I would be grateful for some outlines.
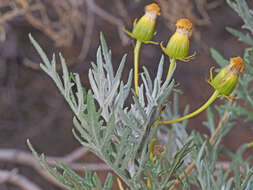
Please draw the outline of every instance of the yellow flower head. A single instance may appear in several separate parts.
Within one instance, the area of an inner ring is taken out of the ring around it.
[[[230,58],[230,65],[228,66],[231,72],[235,72],[233,73],[237,74],[240,72],[243,72],[244,71],[244,67],[243,60],[241,57],[232,57],[234,58]]]
[[[190,43],[189,37],[192,35],[192,24],[190,20],[185,18],[184,18],[177,20],[176,27],[177,27],[176,31],[172,36],[169,41],[165,49],[162,44],[161,42],[161,47],[165,54],[167,54],[169,57],[184,61],[189,61],[193,56],[194,58],[195,54],[188,56],[189,49]]]
[[[133,38],[145,43],[155,43],[151,41],[151,40],[155,33],[156,20],[157,16],[160,16],[160,8],[157,4],[153,3],[146,6],[145,7],[145,13],[137,22],[135,19],[132,32],[125,30],[125,32]]]
[[[192,24],[190,20],[185,18],[181,18],[183,19],[179,19],[176,24],[177,30],[177,32],[187,34],[189,36],[193,35],[192,34]]]
[[[157,15],[155,16],[160,16],[160,7],[155,3],[151,3],[153,4],[146,5],[145,7],[145,11],[146,15],[147,13]]]
[[[225,96],[229,96],[232,92],[236,86],[238,81],[239,73],[242,72],[243,72],[244,68],[243,59],[240,57],[234,57],[230,59],[230,64],[222,69],[215,77],[216,78],[212,79],[212,74],[210,71],[211,75],[211,81],[208,82],[221,94]]]

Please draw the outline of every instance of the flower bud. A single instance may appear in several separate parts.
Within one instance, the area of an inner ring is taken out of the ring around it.
[[[192,24],[190,20],[185,18],[181,19],[179,19],[176,24],[177,29],[176,30],[176,31],[172,36],[169,41],[165,49],[161,43],[161,47],[165,54],[167,54],[170,58],[174,58],[179,60],[186,61],[190,60],[194,55],[190,56],[188,56],[189,49],[190,43],[189,37],[192,35]]]
[[[150,42],[155,33],[156,19],[160,14],[160,8],[157,4],[153,3],[148,5],[145,8],[145,15],[141,17],[138,21],[134,23],[134,26],[132,32],[124,31],[133,38],[134,38],[142,42],[146,43]]]
[[[243,59],[240,57],[235,57],[230,59],[230,64],[222,69],[215,77],[213,80],[211,75],[211,79],[210,84],[221,94],[225,96],[229,96],[232,92],[236,86],[238,81],[238,77],[240,72],[243,72],[244,68]]]

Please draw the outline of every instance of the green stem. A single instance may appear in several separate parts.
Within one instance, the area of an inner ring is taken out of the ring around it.
[[[207,102],[200,107],[200,108],[193,112],[189,114],[174,120],[164,121],[157,121],[158,124],[170,124],[182,121],[190,118],[200,113],[210,106],[220,95],[220,94],[216,89],[215,91],[212,95],[207,101]]]
[[[170,64],[166,79],[166,81],[169,77],[174,68],[175,66],[176,68],[176,63],[177,65],[176,60],[175,58],[170,58]]]
[[[134,51],[134,81],[136,94],[139,96],[138,85],[138,72],[139,58],[140,50],[142,42],[138,40],[137,39],[136,44]]]

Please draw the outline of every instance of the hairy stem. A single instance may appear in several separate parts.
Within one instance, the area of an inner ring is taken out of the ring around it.
[[[138,40],[137,39],[136,44],[134,51],[134,81],[136,94],[139,96],[138,83],[138,76],[139,78],[138,74],[139,60],[139,58],[140,50],[142,42]]]
[[[189,114],[174,120],[163,121],[159,121],[156,123],[161,124],[170,124],[175,123],[188,119],[197,115],[203,111],[211,105],[220,95],[220,93],[216,90],[212,95],[207,101],[207,102],[200,107],[200,108],[193,112]]]

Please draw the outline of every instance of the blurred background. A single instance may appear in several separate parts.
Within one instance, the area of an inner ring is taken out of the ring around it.
[[[189,18],[194,25],[190,52],[197,52],[196,58],[188,63],[180,62],[174,76],[179,84],[178,88],[184,92],[180,97],[180,110],[184,109],[185,105],[190,104],[190,111],[197,108],[206,101],[213,90],[205,81],[209,76],[210,67],[217,66],[210,56],[209,49],[212,47],[218,50],[227,59],[233,56],[242,56],[246,45],[240,42],[225,30],[225,25],[238,29],[244,23],[223,0],[158,0],[154,1],[144,0],[103,0],[0,0],[0,190],[16,190],[23,189],[15,179],[10,180],[13,176],[24,177],[26,183],[36,183],[38,190],[51,190],[64,189],[49,178],[47,174],[39,173],[40,169],[27,148],[26,139],[30,139],[36,150],[56,159],[65,156],[65,162],[73,163],[73,168],[81,169],[79,162],[90,164],[91,169],[98,170],[101,177],[108,172],[108,168],[95,155],[80,147],[79,143],[74,138],[71,131],[73,114],[61,95],[52,81],[39,67],[40,59],[28,39],[28,33],[31,33],[51,58],[53,52],[62,52],[67,61],[70,71],[80,73],[84,87],[88,90],[89,84],[87,75],[91,62],[96,60],[96,51],[99,45],[99,32],[103,31],[109,46],[112,50],[113,65],[117,68],[123,54],[127,53],[127,63],[123,75],[123,80],[127,80],[128,73],[133,66],[133,51],[135,41],[126,36],[122,30],[123,26],[131,31],[133,20],[143,15],[145,5],[155,2],[161,6],[161,15],[158,19],[155,41],[162,41],[166,43],[175,30],[176,20],[183,17]],[[248,124],[234,127],[232,131],[223,139],[222,143],[231,150],[235,150],[242,144],[253,140],[251,126]],[[154,76],[162,52],[159,46],[146,45],[141,49],[140,68],[145,65]],[[200,130],[204,134],[209,135],[202,124],[206,117],[205,112],[189,121],[189,131],[193,129]],[[253,1],[248,1],[250,8],[253,8]],[[220,100],[216,103],[224,103],[225,100]],[[165,72],[169,65],[165,64]],[[72,155],[71,159],[65,155]],[[168,57],[164,60],[169,63]]]

